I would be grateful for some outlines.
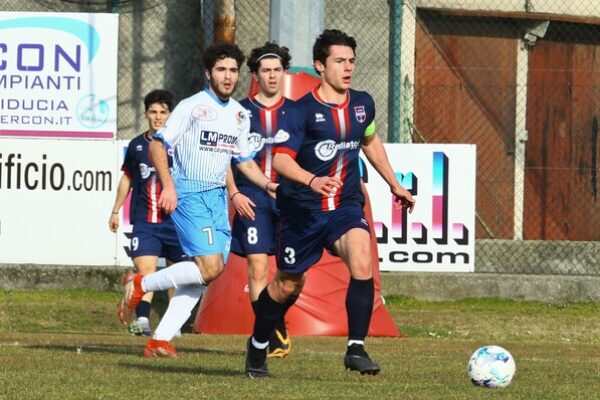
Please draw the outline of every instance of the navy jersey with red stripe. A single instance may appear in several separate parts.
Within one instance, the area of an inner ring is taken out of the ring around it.
[[[336,176],[345,183],[334,197],[322,196],[312,191],[308,186],[283,178],[277,193],[277,205],[282,210],[294,210],[303,209],[329,211],[336,209],[342,205],[364,203],[364,196],[360,188],[359,152],[367,127],[373,122],[375,115],[375,107],[373,99],[368,93],[350,89],[346,99],[341,105],[326,103],[319,97],[317,88],[296,102],[293,112],[289,112],[282,128],[289,134],[289,139],[276,147],[276,152],[289,154],[304,169],[318,176]]]
[[[276,134],[279,130],[282,120],[286,118],[286,114],[291,107],[296,103],[292,100],[282,97],[278,103],[268,107],[263,105],[253,97],[249,97],[239,102],[243,107],[249,111],[250,115],[250,133],[248,137],[249,147],[254,153],[253,159],[264,173],[268,177],[275,183],[278,179],[276,172],[272,167],[272,160],[274,152],[274,146],[281,142],[281,135]],[[247,185],[253,185],[244,174],[240,172],[237,168],[233,168],[234,178],[238,186]]]
[[[144,133],[133,138],[129,143],[121,170],[132,180],[132,190],[130,212],[130,220],[133,225],[138,222],[159,223],[170,220],[170,215],[163,212],[158,203],[162,187],[153,165],[150,160],[149,147],[150,140]],[[170,169],[172,166],[172,159],[171,152],[168,152],[168,162]]]

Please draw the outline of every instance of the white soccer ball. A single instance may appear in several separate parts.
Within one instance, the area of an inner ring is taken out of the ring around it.
[[[470,358],[468,364],[468,375],[474,385],[489,388],[503,388],[508,386],[511,382],[515,373],[516,367],[514,359],[510,353],[500,346],[491,345],[489,346],[484,346],[476,350]]]

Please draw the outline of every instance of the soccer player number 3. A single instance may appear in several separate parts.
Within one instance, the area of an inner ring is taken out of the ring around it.
[[[284,257],[284,261],[288,264],[294,264],[296,260],[295,257],[295,251],[294,249],[290,247],[286,247],[284,250],[286,257]]]

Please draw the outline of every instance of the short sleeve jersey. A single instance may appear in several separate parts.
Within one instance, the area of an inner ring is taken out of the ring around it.
[[[133,224],[141,222],[156,223],[161,223],[170,220],[170,215],[163,212],[158,204],[162,186],[157,176],[155,169],[150,160],[149,153],[149,146],[150,140],[144,133],[133,138],[129,143],[121,170],[131,179],[132,185],[132,191],[130,211],[130,219]],[[169,168],[172,166],[172,157],[168,155]]]
[[[227,169],[233,156],[239,163],[251,159],[251,153],[248,144],[249,123],[248,112],[234,99],[223,101],[206,89],[181,101],[173,111],[163,127],[154,137],[162,140],[166,147],[173,150],[173,179],[178,193],[207,191],[215,188],[224,187]]]
[[[292,100],[282,97],[278,103],[268,107],[263,105],[251,96],[239,102],[243,107],[248,110],[250,121],[249,145],[250,149],[253,153],[253,159],[260,168],[270,180],[276,182],[278,179],[276,171],[272,167],[272,161],[274,153],[274,147],[283,140],[282,135],[279,131],[280,124],[294,103]],[[247,185],[254,185],[237,168],[233,168],[235,181],[238,186]]]
[[[344,184],[333,197],[322,196],[312,191],[308,186],[283,178],[277,194],[277,204],[280,210],[297,210],[301,209],[330,211],[347,204],[364,204],[364,197],[360,186],[359,155],[360,147],[368,127],[373,123],[375,116],[375,107],[373,99],[368,93],[350,89],[346,99],[341,105],[325,103],[319,96],[316,88],[297,102],[295,107],[285,120],[283,129],[289,134],[289,139],[276,147],[275,152],[289,154],[301,167],[317,176],[334,176],[340,178]]]

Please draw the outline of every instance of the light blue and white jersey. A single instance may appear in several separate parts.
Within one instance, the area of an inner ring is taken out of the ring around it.
[[[253,159],[248,143],[248,136],[250,124],[248,113],[236,100],[221,101],[208,88],[198,93],[181,101],[172,112],[162,129],[153,136],[162,140],[168,151],[173,153],[173,170],[172,175],[178,193],[197,192],[205,191],[225,186],[226,172],[233,156],[238,163]]]

